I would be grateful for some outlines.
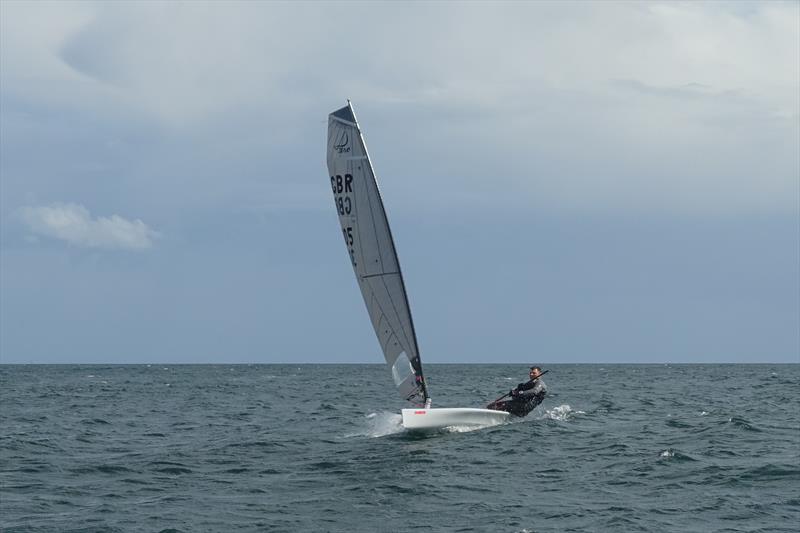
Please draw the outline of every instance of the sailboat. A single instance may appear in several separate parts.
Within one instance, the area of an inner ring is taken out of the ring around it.
[[[412,430],[432,430],[450,427],[481,427],[502,424],[510,416],[508,412],[477,408],[431,408],[431,397],[424,377],[419,348],[404,282],[385,209],[363,136],[349,99],[347,105],[330,113],[328,118],[327,163],[335,205],[348,254],[374,330],[400,396],[412,405],[401,410],[403,427]]]

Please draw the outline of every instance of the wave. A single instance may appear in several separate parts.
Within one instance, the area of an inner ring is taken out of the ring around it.
[[[729,418],[726,422],[737,428],[747,431],[757,432],[761,432],[762,430],[758,428],[749,421],[741,417],[734,416]]]
[[[659,460],[671,460],[679,462],[696,462],[697,459],[681,452],[671,448],[667,448],[659,453]]]
[[[794,479],[800,474],[800,468],[791,464],[774,464],[770,463],[749,469],[739,476],[741,479],[761,482],[766,481],[772,481],[785,478]]]
[[[70,472],[77,474],[99,473],[106,474],[110,474],[129,473],[134,471],[129,468],[121,465],[107,464],[100,464],[98,465],[88,465],[69,469]]]

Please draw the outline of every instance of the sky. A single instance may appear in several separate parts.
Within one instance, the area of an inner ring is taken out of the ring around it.
[[[352,100],[379,180],[405,277],[423,363],[561,363],[800,362],[800,2],[345,3],[211,2],[18,2],[0,1],[0,363],[380,363],[382,359],[340,235],[325,164],[327,114]]]

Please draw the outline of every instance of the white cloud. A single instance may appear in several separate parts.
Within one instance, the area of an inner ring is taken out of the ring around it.
[[[190,121],[244,107],[274,110],[326,94],[345,92],[361,101],[458,102],[468,106],[495,107],[523,97],[525,87],[573,90],[616,79],[635,79],[654,86],[706,85],[719,91],[738,90],[756,94],[776,107],[797,113],[798,57],[798,5],[794,3],[753,3],[745,10],[740,4],[612,3],[569,5],[546,3],[489,5],[473,3],[432,5],[321,3],[312,6],[274,3],[183,4],[155,3],[76,4],[59,2],[54,4],[5,3],[2,29],[4,76],[12,82],[26,81],[59,82],[70,85],[67,96],[50,94],[51,99],[71,98],[84,101],[103,95],[112,99],[104,104],[124,104],[147,110],[170,124]]]
[[[140,220],[131,221],[116,215],[92,218],[90,213],[85,207],[75,204],[55,204],[50,206],[24,207],[19,210],[20,217],[33,233],[61,240],[77,246],[96,248],[138,250],[150,248],[153,240],[160,235]]]
[[[286,149],[306,160],[320,159],[325,113],[353,97],[380,175],[404,174],[410,158],[419,170],[402,181],[410,196],[425,187],[424,200],[441,207],[453,191],[466,190],[480,206],[592,210],[743,213],[797,212],[800,128],[800,4],[793,2],[674,3],[668,2],[371,4],[338,2],[303,4],[267,2],[218,3],[3,3],[0,31],[4,93],[11,96],[3,111],[45,109],[50,117],[64,110],[119,123],[146,122],[148,135],[166,133],[192,141],[191,158],[231,157],[217,166],[201,160],[193,174],[183,166],[167,180],[151,180],[168,191],[163,200],[192,206],[203,193],[219,203],[247,186],[234,174],[221,191],[214,183],[178,182],[189,174],[199,181],[207,168],[263,166],[255,154],[263,148]],[[138,156],[137,165],[152,165],[138,183],[186,154],[166,151]],[[274,168],[271,176],[286,175],[286,168]]]

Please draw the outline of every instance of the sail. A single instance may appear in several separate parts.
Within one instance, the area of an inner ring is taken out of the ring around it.
[[[416,404],[424,404],[428,399],[416,336],[398,259],[382,200],[368,153],[351,105],[348,100],[348,105],[331,113],[328,120],[327,163],[335,204],[347,250],[374,329],[395,383],[402,397]]]

